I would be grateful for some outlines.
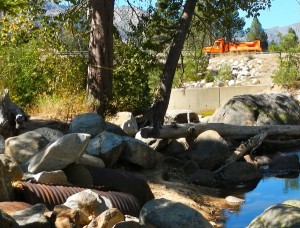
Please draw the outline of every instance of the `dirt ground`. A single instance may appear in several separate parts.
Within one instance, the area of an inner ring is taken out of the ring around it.
[[[156,168],[152,170],[140,170],[137,174],[143,178],[147,181],[156,199],[160,198],[164,198],[173,201],[182,203],[196,210],[202,214],[214,227],[224,227],[224,223],[225,219],[222,213],[222,209],[226,208],[225,198],[218,197],[218,189],[210,188],[192,184],[187,182],[180,176],[176,177],[176,173],[168,175],[168,181],[164,180],[165,171],[162,165],[158,164]]]

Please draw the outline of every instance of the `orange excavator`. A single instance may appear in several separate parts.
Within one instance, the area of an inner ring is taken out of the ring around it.
[[[242,42],[230,43],[226,43],[224,39],[222,37],[214,42],[213,46],[205,47],[202,50],[204,53],[213,54],[231,52],[261,52],[262,50],[260,42],[260,40],[255,40],[251,42]]]

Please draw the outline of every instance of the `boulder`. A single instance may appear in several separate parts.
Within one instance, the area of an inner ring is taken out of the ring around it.
[[[22,179],[24,173],[21,167],[13,158],[8,156],[4,154],[0,154],[0,160],[3,164],[10,177],[11,181],[18,181]]]
[[[39,133],[45,137],[50,143],[54,142],[64,135],[61,131],[53,129],[46,127],[40,127],[42,128],[38,128],[34,130],[35,132]]]
[[[198,165],[200,169],[206,169],[211,170],[223,164],[229,153],[230,152],[228,144],[226,142],[217,132],[212,130],[208,130],[199,135],[195,140],[193,145],[188,155],[190,159],[195,161]]]
[[[199,170],[199,167],[197,163],[193,160],[189,160],[185,162],[182,168],[185,175],[187,175],[187,176],[194,173]]]
[[[165,149],[160,151],[163,155],[168,156],[172,156],[177,158],[182,159],[184,160],[186,157],[186,150],[187,146],[184,143],[184,142],[177,139],[172,139],[174,140],[170,140],[170,141]]]
[[[122,137],[118,135],[104,131],[92,139],[91,139],[86,149],[87,153],[90,155],[101,158],[104,162],[107,167],[111,167],[115,165],[119,158],[124,148],[125,144]]]
[[[276,93],[271,93],[269,94],[257,94],[249,95],[251,94],[241,95],[235,96],[231,99],[224,105],[214,112],[210,119],[210,123],[223,123],[237,125],[257,126],[268,125],[300,125],[300,106],[298,101],[292,96],[288,94]]]
[[[287,200],[282,203],[285,204],[292,206],[299,207],[300,209],[300,200]]]
[[[108,208],[105,203],[103,199],[96,193],[88,189],[75,194],[69,197],[65,203],[63,205],[73,209],[77,209],[83,213],[88,217],[92,215],[98,216]]]
[[[58,171],[45,172],[45,171],[38,173],[34,175],[32,175],[32,179],[33,177],[37,182],[47,184],[64,185],[69,185],[68,180],[67,182],[67,177],[65,174],[62,170],[56,170]]]
[[[74,117],[71,122],[69,128],[69,133],[83,133],[90,134],[92,139],[93,138],[100,133],[105,129],[105,123],[103,117],[99,115],[96,113],[84,113],[86,114],[81,114]]]
[[[14,196],[13,188],[11,182],[12,182],[11,177],[6,168],[2,162],[1,160],[0,163],[0,190],[1,188],[0,195],[0,202],[3,201],[12,201]]]
[[[7,138],[5,141],[5,154],[13,158],[20,164],[25,161],[26,161],[36,154],[45,147],[46,147],[49,142],[49,140],[44,136],[40,133],[35,131],[29,131],[18,136]]]
[[[194,112],[191,110],[168,110],[165,116],[165,124],[180,123],[178,124],[187,123],[199,123],[199,119],[198,114]]]
[[[270,163],[269,166],[270,171],[281,171],[279,170],[287,171],[291,171],[300,170],[299,156],[296,154],[292,154],[292,155],[277,153],[273,158]]]
[[[140,131],[136,133],[135,138],[135,139],[139,140],[143,142],[156,151],[161,151],[165,149],[167,147],[168,143],[169,140],[167,139],[148,138],[143,138],[141,135],[141,131]]]
[[[278,204],[270,207],[265,210],[262,214],[258,216],[249,224],[248,228],[252,228],[271,227],[278,227],[293,228],[300,227],[300,208],[298,207],[285,204]]]
[[[163,157],[159,153],[152,149],[144,143],[136,139],[129,137],[123,137],[123,141],[127,144],[121,154],[120,159],[127,161],[147,169],[155,167],[158,160],[162,158]]]
[[[192,208],[191,208],[184,204],[176,202],[161,198],[162,199],[155,199],[147,202],[142,208],[140,212],[140,216],[139,217],[141,225],[151,225],[155,227],[164,227],[169,228],[167,227],[178,228],[187,227],[191,228],[208,227],[213,227],[199,212]]]
[[[227,196],[225,199],[226,204],[233,206],[238,206],[244,203],[245,201],[246,200],[233,196]]]
[[[211,171],[206,169],[200,169],[191,174],[187,175],[187,180],[192,183],[195,184],[203,186],[213,187],[215,184],[215,176],[214,172]]]
[[[130,136],[134,136],[138,131],[138,127],[137,122],[135,118],[132,114],[131,112],[119,112],[109,121],[111,122],[119,126],[120,126],[120,128]]]
[[[129,136],[121,127],[113,123],[107,122],[105,122],[105,131],[115,134],[123,136]]]
[[[51,218],[54,220],[55,220],[55,227],[59,228],[68,227],[84,227],[89,224],[89,218],[82,212],[76,208],[77,209],[73,209],[63,205],[56,205],[53,210]]]
[[[116,208],[110,208],[101,213],[97,218],[93,219],[87,227],[88,228],[101,227],[106,228],[113,227],[118,223],[125,220],[125,216]]]
[[[1,134],[0,137],[0,154],[4,154],[5,148],[5,140],[3,136]]]
[[[46,210],[47,209],[45,205],[43,204],[37,204],[30,207],[16,212],[11,215],[19,225],[20,227],[24,227],[47,228],[49,227],[50,228],[51,226],[48,220],[44,215],[44,213]]]
[[[34,156],[27,162],[28,166],[28,171],[32,173],[38,173],[44,171],[52,171],[59,170],[64,168],[68,165],[74,162],[78,161],[84,152],[88,144],[90,139],[90,135],[88,134],[72,133],[74,134],[68,134],[60,138],[56,141],[50,145],[43,151],[39,153]]]
[[[0,211],[0,227],[5,228],[18,228],[19,226],[17,222],[8,214],[1,210]]]
[[[87,154],[83,154],[81,158],[79,159],[78,163],[86,166],[91,166],[100,168],[104,168],[105,166],[105,164],[103,160],[94,156]]]
[[[221,175],[225,181],[227,183],[234,184],[238,184],[242,182],[252,181],[260,179],[262,176],[261,172],[260,172],[254,164],[245,162],[233,162],[224,167],[221,171]]]
[[[4,202],[0,202],[0,211],[2,211],[10,215],[15,212],[18,211],[31,207],[33,205],[24,202],[16,201],[6,201]],[[2,227],[1,224],[0,227]]]

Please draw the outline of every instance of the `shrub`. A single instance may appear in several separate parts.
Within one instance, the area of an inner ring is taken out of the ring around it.
[[[115,61],[113,79],[113,98],[108,110],[109,114],[113,114],[119,111],[130,111],[135,114],[139,114],[143,112],[145,108],[150,105],[152,100],[150,90],[149,84],[149,80],[151,73],[157,69],[157,63],[151,55],[145,52],[134,45],[120,43],[115,50],[114,57]]]
[[[195,55],[187,54],[184,59],[184,66],[182,69],[178,69],[176,72],[174,80],[174,86],[179,86],[184,82],[191,82],[200,80],[204,78],[206,73],[206,69],[208,65],[208,58],[207,56],[202,54],[199,56],[200,55]]]
[[[300,60],[298,56],[296,55],[288,54],[288,56],[280,60],[280,64],[278,69],[272,77],[274,82],[275,83],[284,87],[299,87],[300,83]]]
[[[30,41],[29,43],[13,47],[6,46],[1,48],[0,59],[0,70],[2,74],[1,76],[0,89],[8,88],[9,89],[12,100],[20,106],[25,108],[32,105],[44,96],[54,96],[54,95],[70,93],[74,94],[85,90],[86,82],[86,71],[87,65],[86,57],[78,56],[64,57],[48,50],[43,50],[36,41]]]
[[[231,65],[229,64],[222,64],[219,69],[217,75],[215,76],[215,80],[218,80],[224,82],[227,80],[230,80],[232,78],[231,69]]]

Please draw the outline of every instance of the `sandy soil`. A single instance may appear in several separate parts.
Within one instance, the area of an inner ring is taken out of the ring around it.
[[[215,227],[224,227],[224,223],[225,219],[222,211],[226,206],[225,199],[218,196],[218,189],[210,188],[192,184],[187,182],[182,177],[179,172],[166,172],[165,168],[162,165],[158,164],[156,168],[151,170],[139,170],[136,174],[141,177],[145,179],[148,183],[156,199],[159,198],[163,198],[177,202],[180,202],[196,210],[202,214],[205,218],[209,220],[211,224]],[[167,181],[165,180],[168,175]]]

